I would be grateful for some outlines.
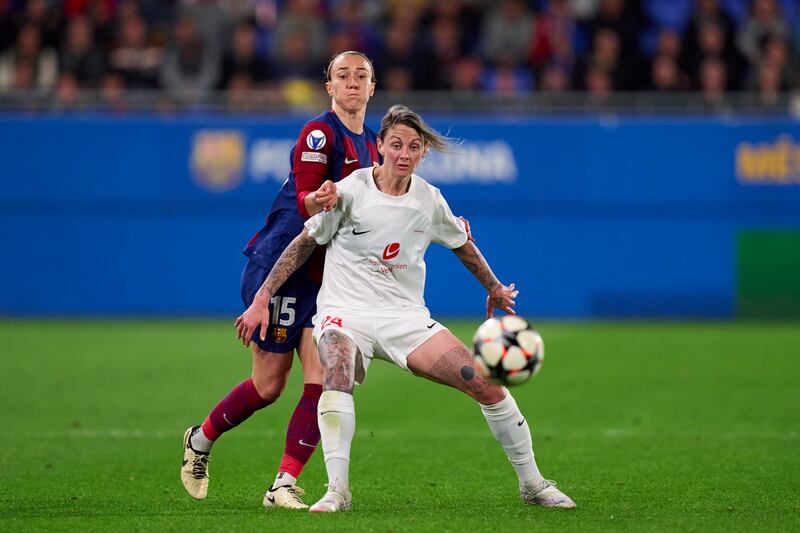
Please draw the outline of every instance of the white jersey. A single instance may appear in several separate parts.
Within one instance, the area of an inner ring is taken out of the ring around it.
[[[317,309],[330,307],[361,311],[372,311],[417,308],[424,308],[424,289],[426,269],[424,255],[430,243],[435,242],[452,249],[464,245],[468,238],[463,222],[454,216],[439,190],[416,175],[412,175],[410,187],[407,193],[401,196],[391,196],[380,191],[374,182],[372,167],[355,171],[337,184],[339,199],[336,207],[328,212],[322,212],[306,221],[305,227],[318,244],[327,246],[322,286],[317,299]]]

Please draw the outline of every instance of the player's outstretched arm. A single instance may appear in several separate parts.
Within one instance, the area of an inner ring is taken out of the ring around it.
[[[237,339],[241,339],[245,346],[249,346],[254,330],[260,326],[260,339],[265,341],[269,318],[269,301],[275,293],[286,281],[308,258],[317,246],[317,242],[309,234],[305,228],[289,245],[284,251],[257,292],[251,305],[244,313],[237,318],[234,325],[237,329]]]
[[[515,303],[514,299],[518,294],[513,283],[508,286],[503,285],[496,277],[478,248],[474,243],[468,240],[465,244],[458,248],[453,249],[454,253],[465,266],[487,290],[488,294],[486,304],[486,317],[491,319],[495,308],[500,309],[510,314],[514,314],[513,307]]]
[[[312,216],[322,211],[329,211],[335,207],[338,199],[336,184],[330,180],[325,180],[315,192],[307,195],[304,200],[304,204],[310,216]]]

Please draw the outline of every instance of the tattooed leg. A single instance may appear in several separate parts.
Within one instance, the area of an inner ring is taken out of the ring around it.
[[[323,383],[323,390],[334,390],[352,394],[355,380],[362,382],[364,375],[363,363],[361,354],[353,340],[336,330],[329,330],[323,334],[318,343],[318,349],[324,372]]]
[[[467,348],[449,331],[443,330],[429,339],[408,356],[407,361],[410,370],[416,374],[435,382],[441,383],[460,390],[485,405],[493,404],[503,400],[505,393],[502,388],[489,382],[477,373],[474,368],[472,356]]]
[[[355,430],[355,408],[352,394],[355,380],[358,376],[357,368],[361,367],[361,379],[363,379],[363,370],[360,353],[352,339],[336,330],[328,330],[321,337],[318,343],[318,350],[324,371],[323,390],[318,406],[318,422],[329,484],[329,491],[334,491],[343,496],[349,496],[349,477],[350,449]]]

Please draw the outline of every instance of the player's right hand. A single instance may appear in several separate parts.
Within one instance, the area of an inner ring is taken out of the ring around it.
[[[335,207],[338,201],[337,188],[334,182],[330,180],[326,180],[314,194],[315,202],[325,211],[329,211]]]
[[[237,339],[242,340],[244,346],[249,347],[253,334],[256,329],[260,327],[260,340],[265,341],[270,317],[268,302],[262,302],[257,297],[247,310],[235,320],[234,326],[237,328]]]

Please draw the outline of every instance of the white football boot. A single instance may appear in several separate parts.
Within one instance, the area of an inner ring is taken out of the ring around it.
[[[181,471],[181,480],[187,492],[195,499],[205,499],[207,495],[209,478],[208,469],[209,453],[198,452],[193,449],[190,444],[190,438],[193,431],[196,427],[190,427],[185,432],[183,441],[184,447],[184,453]]]
[[[520,496],[524,503],[539,505],[545,507],[572,508],[576,508],[576,503],[568,496],[557,488],[555,481],[545,480],[544,486],[536,491],[530,490],[520,484]]]
[[[327,493],[318,501],[309,508],[309,512],[331,512],[350,511],[352,508],[352,497],[350,491],[346,489],[338,489],[329,484]]]
[[[304,490],[296,485],[286,485],[275,488],[271,486],[265,494],[263,501],[264,507],[268,509],[275,507],[294,509],[307,509],[308,505],[305,504],[300,497],[304,494]]]

